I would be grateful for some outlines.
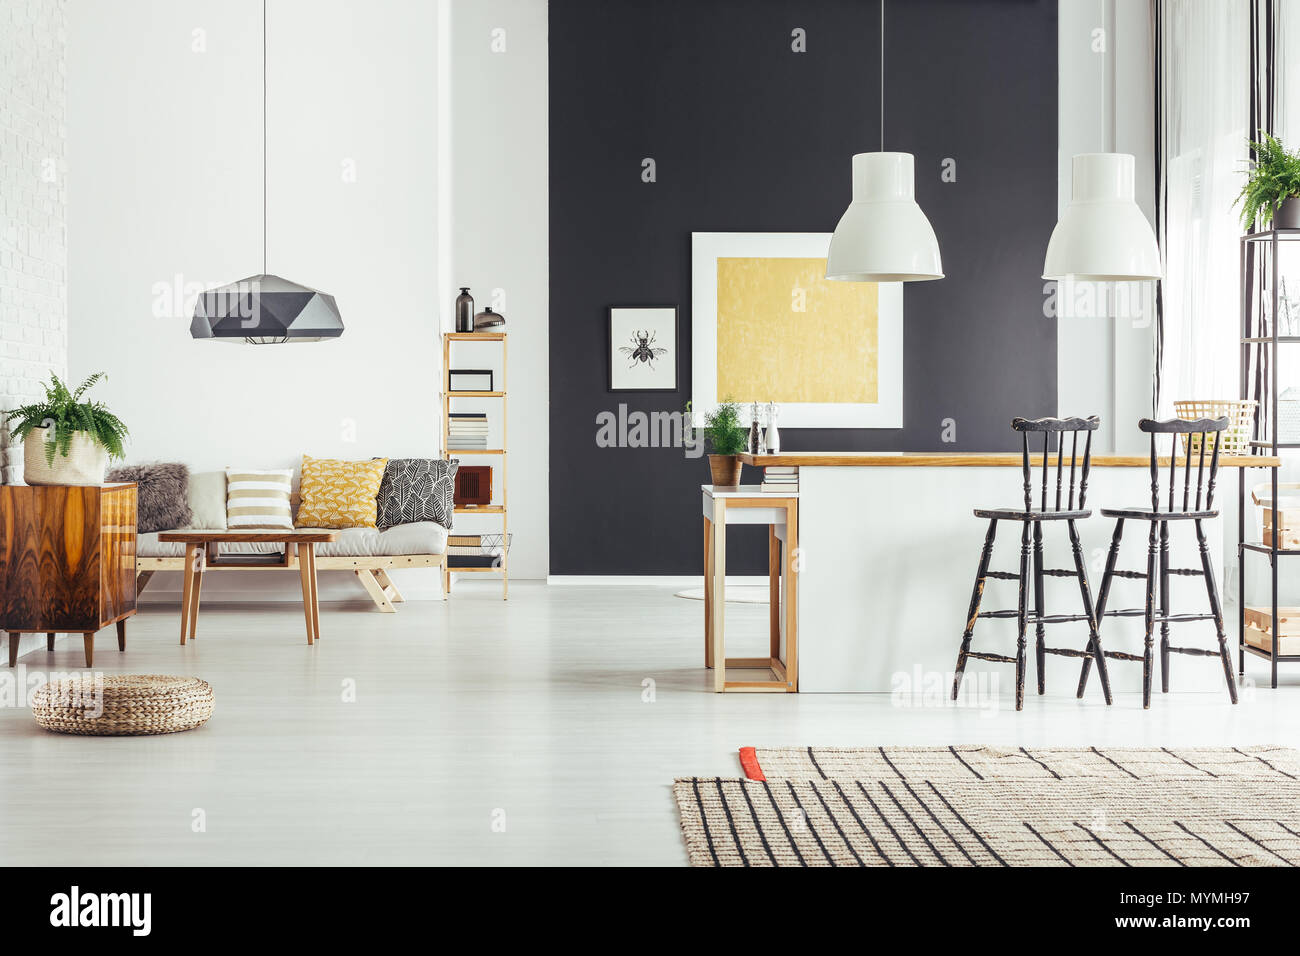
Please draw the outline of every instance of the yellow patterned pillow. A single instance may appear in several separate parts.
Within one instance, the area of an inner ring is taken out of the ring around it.
[[[380,458],[364,461],[317,459],[304,455],[302,461],[300,494],[301,500],[295,523],[298,528],[321,528],[340,529],[356,527],[375,528],[377,508],[376,500],[388,459]]]

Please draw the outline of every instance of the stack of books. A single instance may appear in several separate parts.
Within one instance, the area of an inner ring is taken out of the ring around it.
[[[465,450],[488,449],[488,424],[486,412],[475,412],[473,413],[451,413],[449,417],[448,430],[448,448],[454,450]]]
[[[778,467],[765,467],[760,491],[789,494],[798,492],[798,466],[780,466]]]

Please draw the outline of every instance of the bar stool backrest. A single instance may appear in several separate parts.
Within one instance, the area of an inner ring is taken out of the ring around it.
[[[1227,417],[1216,418],[1155,420],[1143,418],[1139,423],[1139,430],[1150,434],[1151,505],[1153,511],[1160,511],[1160,493],[1157,439],[1161,435],[1170,435],[1168,512],[1175,512],[1177,476],[1177,455],[1180,436],[1187,436],[1184,458],[1183,492],[1181,502],[1181,511],[1202,510],[1202,493],[1204,492],[1204,510],[1212,510],[1216,482],[1222,433],[1230,425]],[[1191,466],[1194,456],[1197,462],[1194,506],[1191,496]],[[1212,444],[1207,481],[1206,468],[1206,444]]]
[[[1022,467],[1025,511],[1033,511],[1033,481],[1030,444],[1030,434],[1042,434],[1040,511],[1075,510],[1076,468],[1079,476],[1077,509],[1084,510],[1090,466],[1092,433],[1099,427],[1100,421],[1096,415],[1085,418],[1046,418],[1032,419],[1016,418],[1011,422],[1013,430],[1022,434]],[[1055,469],[1055,493],[1049,504],[1050,440],[1053,434],[1058,435]],[[1063,500],[1063,453],[1066,443],[1067,432],[1070,437],[1071,450],[1068,493]],[[1081,458],[1079,451],[1079,432],[1086,433]]]

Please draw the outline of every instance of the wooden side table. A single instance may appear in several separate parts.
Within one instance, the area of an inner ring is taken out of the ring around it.
[[[135,562],[137,489],[134,482],[95,486],[0,486],[0,628],[9,633],[9,667],[15,667],[21,633],[46,633],[48,650],[52,650],[55,633],[82,633],[86,666],[93,666],[94,633],[111,624],[116,624],[119,649],[125,651],[125,619],[136,612]]]
[[[715,692],[798,692],[798,672],[797,569],[794,553],[798,547],[798,494],[763,493],[757,485],[723,488],[703,484],[705,607],[705,665],[714,669]],[[726,658],[724,646],[726,553],[726,526],[730,524],[765,524],[769,526],[769,657]],[[764,669],[771,673],[771,680],[727,681],[725,668]],[[782,659],[782,638],[786,650]]]
[[[180,645],[197,638],[197,622],[203,574],[206,567],[261,569],[272,567],[292,568],[295,555],[300,572],[308,644],[312,645],[320,636],[315,544],[336,541],[338,532],[317,530],[305,531],[268,530],[186,531],[161,532],[157,540],[163,542],[178,542],[186,545],[180,633]],[[268,563],[263,555],[219,554],[218,550],[221,543],[263,543],[284,544],[284,551],[279,564]]]

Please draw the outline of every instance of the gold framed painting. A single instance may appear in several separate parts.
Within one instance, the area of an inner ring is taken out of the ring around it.
[[[692,233],[692,336],[693,408],[701,414],[723,399],[781,405],[781,427],[902,428],[902,284],[828,281],[824,276],[830,233]]]

